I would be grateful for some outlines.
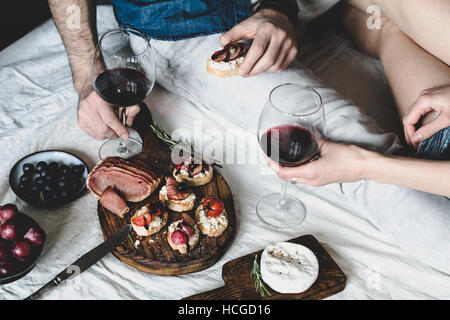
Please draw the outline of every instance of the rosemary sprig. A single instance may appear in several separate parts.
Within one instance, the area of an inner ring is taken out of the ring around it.
[[[152,119],[152,124],[151,122],[150,127],[152,130],[160,140],[166,144],[170,149],[173,149],[176,145],[180,144],[183,146],[182,150],[187,150],[189,147],[191,154],[195,157],[199,157],[201,158],[202,153],[196,150],[194,145],[184,140],[180,139],[179,141],[175,141],[172,139],[170,134],[169,134],[160,127],[159,127],[154,119]],[[211,161],[211,166],[216,166],[222,168],[222,166],[221,165]]]
[[[155,120],[153,118],[152,120],[152,124],[151,122],[150,127],[160,140],[161,140],[171,149],[176,145],[180,143],[172,140],[170,135],[157,125]]]
[[[268,290],[264,285],[262,281],[262,275],[261,277],[260,267],[257,261],[257,255],[255,255],[253,266],[251,272],[251,277],[254,282],[255,288],[257,292],[262,296],[260,297],[265,297],[266,295],[271,296],[270,292]]]

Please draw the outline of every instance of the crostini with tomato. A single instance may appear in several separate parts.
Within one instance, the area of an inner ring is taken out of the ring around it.
[[[159,232],[166,224],[168,220],[168,214],[161,203],[157,202],[152,203],[142,206],[139,210],[138,209],[131,219],[131,223],[134,230],[139,236],[148,236],[155,233]]]
[[[207,197],[201,200],[201,204],[197,207],[195,217],[198,226],[201,232],[206,235],[210,237],[218,237],[227,229],[228,225],[228,218],[223,202],[219,199],[215,197]]]

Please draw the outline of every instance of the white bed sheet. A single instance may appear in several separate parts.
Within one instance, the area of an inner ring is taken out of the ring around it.
[[[194,274],[167,277],[147,274],[131,268],[110,255],[73,280],[67,281],[46,295],[44,299],[176,299],[222,286],[221,271],[223,263],[278,241],[293,238],[303,234],[312,234],[322,243],[347,276],[347,285],[344,291],[328,299],[450,299],[450,285],[449,276],[433,269],[400,249],[390,235],[380,233],[360,212],[354,210],[337,191],[337,184],[317,189],[303,186],[290,186],[288,192],[301,198],[308,210],[306,220],[298,229],[281,232],[269,229],[260,222],[255,213],[255,204],[262,195],[279,191],[279,181],[275,175],[261,175],[261,170],[267,172],[262,164],[227,165],[221,171],[227,180],[233,193],[238,217],[237,237],[228,252],[211,268]],[[8,184],[9,170],[17,160],[25,155],[39,150],[58,149],[70,151],[84,159],[91,168],[98,159],[97,150],[101,143],[92,139],[81,131],[76,124],[76,95],[72,86],[70,70],[62,42],[52,21],[48,21],[0,53],[0,203],[13,202],[39,222],[47,232],[48,238],[38,264],[32,272],[17,282],[0,286],[0,299],[22,299],[39,288],[81,255],[101,242],[102,238],[96,211],[97,202],[94,196],[86,195],[70,205],[52,211],[33,208],[17,199]],[[300,60],[342,94],[353,99],[379,121],[383,121],[386,130],[398,130],[392,98],[378,63],[354,51],[347,41],[333,36],[326,36],[304,47]],[[204,113],[187,101],[156,86],[151,95],[146,101],[158,122],[167,129],[182,127],[190,128],[190,120],[202,119],[204,128],[230,129],[235,127],[220,116]],[[100,34],[116,25],[109,7],[99,7],[99,26]],[[242,137],[248,138],[249,144],[240,148],[255,147],[255,137],[240,133]]]

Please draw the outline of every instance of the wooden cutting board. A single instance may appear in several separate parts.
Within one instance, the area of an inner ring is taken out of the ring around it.
[[[255,255],[257,255],[257,260],[259,264],[262,250],[258,251],[225,263],[222,269],[222,275],[225,285],[222,287],[209,291],[184,298],[183,300],[244,300],[275,300],[280,299],[313,300],[318,300],[328,297],[341,291],[345,288],[346,278],[343,272],[319,242],[311,235],[306,235],[288,241],[303,245],[313,251],[317,258],[319,263],[319,274],[317,280],[307,291],[297,294],[281,294],[272,290],[266,283],[265,286],[272,295],[263,298],[256,292],[254,284],[250,274],[253,266]]]
[[[199,205],[201,199],[206,196],[215,196],[221,199],[227,212],[229,221],[228,227],[220,237],[207,237],[201,233],[199,241],[192,251],[184,255],[172,249],[169,245],[167,239],[167,230],[170,223],[180,219],[181,214],[168,209],[169,220],[165,227],[157,233],[142,239],[139,246],[135,247],[135,242],[137,235],[134,231],[130,234],[131,238],[126,240],[111,253],[121,261],[144,272],[163,275],[177,275],[195,272],[205,269],[215,264],[231,245],[235,237],[236,231],[236,218],[231,191],[222,175],[215,168],[213,181],[203,186],[193,188],[197,198],[195,208]],[[173,168],[169,149],[160,141],[149,127],[151,117],[147,107],[142,105],[140,114],[136,117],[135,128],[143,138],[143,151],[136,157],[148,162],[162,174],[171,175]],[[140,208],[145,203],[151,201],[158,201],[159,189],[164,183],[147,199],[139,203],[128,203],[131,211],[122,219],[98,204],[98,215],[104,238],[106,239],[116,232],[125,224],[129,223],[136,209]],[[194,219],[194,210],[186,212]]]

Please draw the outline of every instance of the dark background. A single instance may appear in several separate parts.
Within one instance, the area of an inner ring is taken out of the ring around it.
[[[0,37],[0,51],[38,26],[51,17],[51,13],[48,4],[48,0],[0,0],[0,28],[1,32]],[[97,0],[98,4],[108,3],[108,0]],[[92,2],[96,0],[88,0]]]
[[[49,9],[47,0],[2,0],[0,6],[0,28],[1,32],[0,41],[0,50],[1,50],[33,29],[51,17],[51,14]]]

